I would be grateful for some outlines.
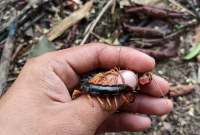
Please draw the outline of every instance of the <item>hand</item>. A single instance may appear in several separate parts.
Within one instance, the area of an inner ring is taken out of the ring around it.
[[[150,71],[154,68],[155,62],[152,58],[140,52],[130,48],[109,46],[102,44],[93,43],[89,44],[60,51],[49,53],[30,60],[26,63],[17,79],[0,101],[0,130],[1,134],[12,135],[10,134],[20,135],[24,134],[29,135],[34,135],[38,134],[47,135],[57,135],[86,134],[91,135],[95,133],[127,131],[133,132],[146,130],[150,125],[151,123],[149,118],[133,114],[134,113],[141,113],[151,115],[163,115],[170,112],[173,106],[171,101],[167,99],[168,105],[163,98],[158,98],[162,96],[155,83],[154,83],[141,87],[140,94],[136,94],[136,100],[132,105],[119,108],[119,111],[124,111],[120,113],[110,112],[103,111],[96,98],[92,97],[95,107],[92,107],[87,97],[83,95],[76,100],[72,100],[70,95],[73,91],[75,86],[79,81],[80,75],[94,70],[98,68],[110,69],[114,67],[119,67],[122,69],[128,69],[138,73],[142,73]],[[154,76],[164,94],[168,92],[169,88],[168,83],[160,77]],[[125,102],[119,98],[118,102],[119,106]]]

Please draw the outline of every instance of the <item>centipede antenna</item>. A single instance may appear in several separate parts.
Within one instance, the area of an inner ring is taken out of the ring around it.
[[[125,84],[125,80],[122,75],[120,71],[120,67],[116,68],[115,66],[114,68],[116,71],[119,76],[120,74],[120,76],[122,80],[122,84]]]
[[[152,77],[152,78],[156,84],[164,99],[166,100],[167,104],[168,104],[167,100],[160,88],[156,80]]]

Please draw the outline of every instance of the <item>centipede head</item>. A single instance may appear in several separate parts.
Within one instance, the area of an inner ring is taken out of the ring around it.
[[[151,83],[152,79],[153,79],[152,74],[152,72],[147,72],[140,77],[139,78],[139,84],[143,85]]]
[[[158,88],[162,95],[165,99],[167,103],[168,105],[168,103],[165,96],[164,95],[159,86],[156,80],[153,78],[152,71],[151,72],[147,72],[140,77],[139,78],[139,84],[143,85],[151,83],[152,80],[155,82]]]

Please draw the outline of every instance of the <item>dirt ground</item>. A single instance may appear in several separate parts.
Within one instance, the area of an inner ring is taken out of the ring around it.
[[[107,133],[104,135],[199,135],[200,133],[200,107],[199,105],[200,101],[199,96],[200,98],[200,89],[199,85],[197,85],[194,91],[193,91],[189,94],[186,95],[173,98],[168,96],[173,102],[174,107],[172,111],[167,115],[163,116],[147,116],[151,118],[152,122],[151,127],[147,130],[144,132],[132,133],[128,132],[116,133]],[[191,61],[187,61],[183,60],[183,56],[185,55],[180,53],[178,57],[156,62],[156,66],[154,70],[153,69],[154,74],[158,75],[164,78],[169,82],[170,86],[175,86],[181,84],[187,84],[196,83],[198,79],[198,62],[195,60]],[[185,53],[188,53],[189,44],[187,42],[191,40],[191,38],[194,33],[190,31],[182,36],[184,40],[181,44],[179,50],[183,49],[186,50]],[[189,113],[193,108],[194,110],[194,114],[192,117]],[[189,81],[188,78],[192,78]]]
[[[170,97],[170,93],[168,96],[173,102],[174,106],[173,110],[167,115],[163,116],[146,116],[151,118],[152,122],[151,127],[147,130],[143,132],[137,133],[130,133],[126,132],[116,133],[105,133],[105,135],[199,135],[200,133],[200,95],[199,79],[198,72],[200,72],[199,67],[200,66],[199,62],[196,58],[189,60],[183,60],[184,56],[189,53],[191,47],[190,43],[193,41],[193,37],[195,34],[194,29],[190,29],[185,32],[181,34],[180,38],[181,42],[180,46],[178,49],[178,55],[177,57],[156,61],[156,66],[152,73],[159,75],[164,78],[168,81],[170,86],[187,85],[196,85],[196,88],[190,93],[186,95],[182,95],[177,97]],[[116,32],[120,22],[128,22],[132,23],[133,19],[130,19],[130,15],[126,14],[117,7],[114,15],[110,13],[112,6],[102,17],[98,22],[93,32],[96,33],[90,35],[86,43],[94,42],[98,42],[109,43],[114,40],[117,36]],[[95,0],[93,8],[95,12],[91,14],[80,22],[76,32],[75,37],[72,43],[67,47],[79,46],[80,42],[84,37],[83,34],[86,28],[96,17],[100,13],[105,1],[101,1]],[[21,70],[26,61],[26,57],[19,57],[11,64],[9,74],[8,89],[18,75],[18,73],[14,73],[15,69]],[[16,43],[21,43],[22,36],[24,39],[23,43],[26,44],[24,48],[28,46],[31,38],[24,34],[22,35],[16,34]],[[54,42],[57,43],[66,43],[66,36],[65,38]],[[123,46],[129,45],[129,42],[124,42]],[[35,25],[41,26],[41,22],[37,22]],[[135,21],[141,20],[139,18]],[[15,45],[14,51],[17,47]],[[65,49],[64,47],[60,49]],[[153,47],[149,49],[154,49]],[[3,92],[5,93],[7,89]],[[39,13],[43,11],[37,12]]]

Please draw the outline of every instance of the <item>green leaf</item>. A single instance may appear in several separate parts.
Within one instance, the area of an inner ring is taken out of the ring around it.
[[[184,25],[180,24],[182,25],[177,25],[176,23],[175,27],[178,29],[183,29],[184,27]]]
[[[54,43],[50,41],[44,36],[42,36],[32,47],[28,56],[28,59],[30,59],[34,57],[37,57],[48,52],[56,51],[56,47]]]
[[[200,53],[200,43],[198,43],[194,50],[191,51],[188,55],[184,57],[185,60],[189,60],[193,58]]]

